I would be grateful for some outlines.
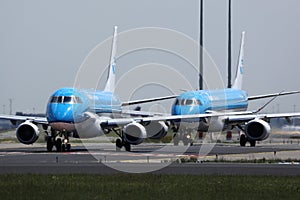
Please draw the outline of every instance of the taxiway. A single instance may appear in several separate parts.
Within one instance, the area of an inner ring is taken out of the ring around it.
[[[132,152],[116,151],[114,144],[92,144],[78,145],[73,147],[71,152],[58,153],[56,152],[47,152],[43,144],[36,144],[33,146],[27,146],[19,144],[0,144],[0,174],[18,173],[45,174],[73,174],[77,173],[84,174],[99,174],[130,173],[143,173],[147,172],[165,174],[187,174],[208,175],[212,174],[227,175],[300,175],[300,164],[296,161],[300,160],[300,144],[272,145],[265,144],[255,147],[241,147],[236,144],[199,144],[189,147],[158,144],[145,144],[132,147]],[[270,164],[238,163],[237,161],[254,160],[256,159],[274,159],[290,160],[290,162],[281,162]],[[187,160],[193,158],[198,162],[192,162],[182,163],[183,160]]]

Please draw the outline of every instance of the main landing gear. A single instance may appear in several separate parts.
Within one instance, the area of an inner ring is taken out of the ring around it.
[[[70,151],[71,149],[71,145],[69,142],[68,133],[66,132],[60,132],[58,135],[55,130],[51,129],[51,135],[47,135],[46,137],[47,151],[50,152],[52,151],[54,146],[56,147],[57,152],[61,152]]]
[[[249,142],[251,147],[255,147],[256,145],[256,141],[254,140],[249,140],[246,136],[245,134],[241,134],[240,137],[240,146],[244,147],[245,145],[246,147],[246,143]]]
[[[121,149],[124,145],[125,150],[129,152],[131,151],[131,145],[123,140],[119,138],[116,140],[116,151],[121,151]]]

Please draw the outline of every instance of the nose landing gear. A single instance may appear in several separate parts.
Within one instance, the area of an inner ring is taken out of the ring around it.
[[[51,134],[46,136],[47,150],[49,152],[51,152],[52,151],[54,146],[56,147],[57,152],[61,152],[70,151],[71,149],[71,143],[70,145],[69,140],[68,133],[66,132],[59,132],[57,135],[57,132],[55,130],[51,129]]]

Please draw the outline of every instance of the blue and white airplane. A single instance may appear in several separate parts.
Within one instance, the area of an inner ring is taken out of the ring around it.
[[[176,131],[176,137],[174,137],[174,143],[180,139],[187,141],[189,135],[177,132],[181,126],[191,127],[200,131],[221,131],[235,127],[239,127],[244,132],[244,136],[240,139],[243,147],[249,140],[254,147],[255,141],[266,139],[270,132],[270,127],[267,121],[271,118],[280,117],[290,118],[288,117],[300,116],[300,113],[265,114],[259,114],[256,112],[246,111],[249,100],[299,93],[300,91],[286,92],[248,97],[246,92],[241,89],[243,73],[243,64],[244,32],[243,34],[237,75],[232,89],[216,90],[203,90],[186,92],[180,95],[176,95],[125,102],[121,102],[119,97],[114,93],[115,87],[116,50],[117,34],[117,26],[115,28],[112,45],[112,50],[107,80],[104,91],[79,89],[75,88],[63,88],[58,90],[52,94],[47,105],[46,117],[18,116],[0,115],[0,119],[6,119],[14,122],[21,121],[20,125],[17,127],[16,132],[17,139],[24,144],[32,144],[38,139],[40,132],[38,125],[42,125],[45,131],[48,151],[51,151],[55,145],[57,151],[69,151],[71,147],[69,140],[70,137],[81,138],[90,138],[100,136],[114,131],[120,137],[116,141],[117,150],[125,147],[126,151],[131,151],[131,145],[136,145],[140,144],[147,138],[156,139],[160,139],[166,136],[170,128]],[[123,111],[123,106],[152,102],[172,98],[176,98],[175,102],[172,109],[172,115],[155,115],[138,111]]]
[[[107,81],[103,91],[72,88],[63,88],[59,89],[51,95],[50,99],[47,105],[46,117],[18,116],[0,115],[0,119],[6,119],[11,121],[12,123],[21,122],[21,124],[17,127],[16,132],[17,139],[24,144],[33,144],[38,139],[40,132],[38,125],[41,124],[46,133],[47,149],[48,151],[52,151],[54,145],[58,151],[68,151],[72,148],[69,142],[69,137],[82,138],[90,138],[100,136],[114,130],[122,138],[117,141],[118,146],[125,146],[127,150],[130,150],[130,143],[125,141],[129,141],[130,135],[119,133],[115,128],[115,126],[106,126],[108,120],[117,117],[121,119],[130,116],[138,116],[142,117],[149,116],[153,116],[153,114],[136,110],[130,111],[123,111],[121,107],[132,105],[173,98],[175,98],[177,95],[124,102],[121,102],[119,97],[114,93],[115,87],[116,47],[117,49],[117,27],[115,27],[112,43],[112,49]],[[125,126],[123,132],[129,130],[132,126]],[[48,127],[52,127],[50,131],[47,131]]]
[[[187,91],[178,96],[175,101],[172,108],[172,115],[179,116],[196,115],[196,118],[188,118],[188,120],[177,122],[173,120],[173,128],[175,132],[173,141],[176,146],[181,139],[185,145],[191,140],[190,129],[196,129],[200,134],[204,132],[218,132],[227,130],[231,130],[235,127],[237,127],[243,132],[240,136],[240,145],[245,146],[246,142],[249,141],[251,146],[255,146],[256,141],[264,140],[269,136],[271,128],[268,122],[270,118],[299,116],[299,113],[273,114],[259,114],[257,113],[278,96],[299,93],[299,91],[283,92],[275,94],[271,94],[254,96],[248,96],[246,91],[242,90],[242,86],[244,69],[244,56],[245,32],[242,32],[241,44],[235,81],[232,88],[217,90],[209,90]],[[264,98],[268,98],[269,96],[274,98],[257,111],[246,111],[248,106],[248,101]]]

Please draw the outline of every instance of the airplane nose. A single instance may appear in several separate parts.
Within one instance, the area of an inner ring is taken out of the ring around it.
[[[74,119],[72,105],[62,104],[50,104],[48,107],[47,116],[48,114],[48,119],[49,121],[62,122],[74,122]]]
[[[182,106],[175,106],[177,105],[173,106],[172,113],[172,115],[181,115],[182,114],[181,107]]]

